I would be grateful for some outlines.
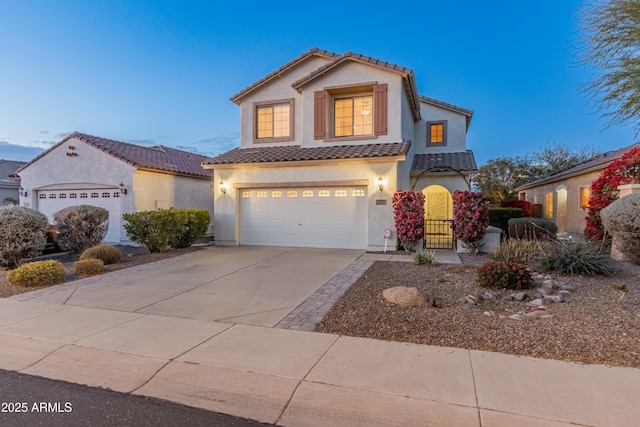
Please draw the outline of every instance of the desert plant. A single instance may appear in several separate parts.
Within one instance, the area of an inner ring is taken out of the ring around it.
[[[436,254],[436,250],[418,250],[413,255],[413,263],[417,265],[426,264],[437,264]]]
[[[43,261],[38,261],[25,264],[13,270],[10,270],[7,276],[9,283],[15,286],[46,286],[59,284],[65,282],[65,273],[63,264],[55,260],[47,260]]]
[[[529,265],[536,256],[549,244],[548,241],[544,241],[519,239],[505,239],[500,244],[490,255],[495,261],[509,261]]]
[[[410,251],[424,236],[424,205],[425,197],[423,193],[411,191],[396,191],[392,198],[392,202],[397,236],[399,243],[403,246],[406,251]]]
[[[600,211],[600,215],[604,226],[607,232],[615,238],[614,243],[619,251],[623,253],[630,260],[640,265],[640,193],[636,193],[616,200]]]
[[[101,244],[87,249],[82,253],[79,259],[81,260],[90,259],[97,259],[102,261],[105,265],[112,264],[116,264],[120,262],[121,257],[121,253],[119,249],[115,247],[109,245]]]
[[[509,261],[489,261],[480,267],[478,271],[478,280],[481,286],[490,288],[520,290],[529,287],[533,281],[531,274],[526,265]]]
[[[509,219],[514,218],[522,218],[524,215],[524,210],[520,208],[502,207],[498,208],[488,208],[489,224],[502,229],[504,233],[504,236],[506,236],[508,232],[508,223]]]
[[[57,243],[61,249],[77,253],[81,253],[86,249],[96,245],[103,240],[108,230],[108,226],[109,212],[103,208],[87,205],[66,207],[53,215],[58,232]]]
[[[94,258],[88,258],[74,262],[73,266],[73,270],[75,274],[79,277],[87,277],[104,273],[104,263],[102,260]]]
[[[487,204],[483,200],[482,193],[478,192],[462,191],[456,190],[453,195],[454,215],[454,234],[456,238],[461,241],[463,245],[474,253],[478,254],[480,247],[480,242],[486,233],[486,229],[489,224],[489,220]]]
[[[41,254],[46,245],[46,231],[48,224],[47,216],[32,209],[16,206],[4,206],[0,208],[0,265],[9,268],[15,268],[20,264],[21,260],[34,257]]]
[[[556,241],[549,245],[545,249],[534,261],[535,268],[542,272],[554,272],[573,275],[613,275],[616,271],[615,266],[608,253],[602,251],[601,248],[589,243],[575,242],[566,242]]]
[[[506,208],[518,208],[523,210],[524,217],[531,217],[533,214],[533,208],[532,204],[528,201],[519,199],[511,199],[505,201],[501,203],[501,207]]]
[[[553,240],[556,239],[558,229],[556,224],[550,220],[534,218],[513,218],[508,220],[509,237],[517,239]]]

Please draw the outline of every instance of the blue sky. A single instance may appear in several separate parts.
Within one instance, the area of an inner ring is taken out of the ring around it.
[[[578,37],[577,0],[499,1],[460,0],[456,1],[354,2],[322,1],[308,7],[304,2],[277,1],[279,10],[269,9],[269,3],[248,1],[220,3],[212,1],[110,0],[64,1],[0,0],[0,158],[26,161],[74,131],[145,145],[168,145],[213,156],[239,145],[239,108],[228,97],[314,46],[337,53],[352,51],[413,69],[419,93],[475,111],[466,142],[480,165],[496,157],[524,155],[558,143],[575,148],[592,147],[605,151],[630,145],[636,140],[632,127],[606,127],[606,123],[578,89],[588,78],[588,71],[578,66],[574,43]]]

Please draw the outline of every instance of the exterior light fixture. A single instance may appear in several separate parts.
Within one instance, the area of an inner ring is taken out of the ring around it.
[[[382,192],[384,188],[384,180],[382,176],[379,176],[378,180],[377,180],[380,192]]]
[[[122,181],[121,182],[119,185],[119,187],[121,194],[126,195],[128,192],[124,185]]]
[[[25,197],[27,197],[28,194],[26,190],[21,186],[19,189],[19,195]]]
[[[227,186],[227,185],[222,179],[219,184],[219,188],[222,194],[226,194]]]

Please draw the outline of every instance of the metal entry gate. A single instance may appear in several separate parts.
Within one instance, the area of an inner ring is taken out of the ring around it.
[[[425,219],[424,228],[424,248],[429,249],[447,249],[451,250],[454,249],[453,219]]]

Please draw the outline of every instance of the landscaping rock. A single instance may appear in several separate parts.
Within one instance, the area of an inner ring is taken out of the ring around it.
[[[418,306],[423,307],[427,305],[427,301],[416,287],[412,287],[398,286],[399,287],[388,288],[383,291],[383,296],[386,300],[398,305],[406,307],[411,307]]]
[[[520,301],[524,301],[530,298],[527,292],[518,292],[511,295],[512,296],[514,300]]]

